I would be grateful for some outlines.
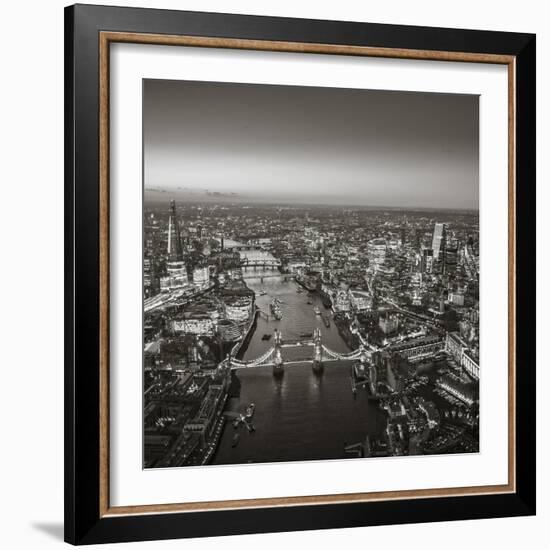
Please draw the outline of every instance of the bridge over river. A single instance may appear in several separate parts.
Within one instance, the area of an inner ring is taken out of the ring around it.
[[[262,244],[249,244],[227,239],[224,244],[225,248],[238,252],[240,256],[242,272],[245,279],[253,279],[258,277],[265,278],[276,277],[280,275],[281,261],[273,256]]]
[[[227,360],[232,370],[256,368],[261,367],[272,366],[275,373],[283,371],[285,365],[293,365],[307,363],[312,363],[314,370],[320,370],[325,363],[337,361],[340,362],[354,360],[360,360],[365,366],[370,360],[370,353],[362,346],[355,350],[345,353],[332,350],[322,343],[322,333],[320,328],[315,328],[313,334],[313,339],[309,340],[283,340],[281,332],[276,328],[274,332],[274,345],[265,352],[257,357],[244,361],[231,357]],[[286,348],[301,348],[304,347],[312,347],[310,357],[285,359],[283,350]]]

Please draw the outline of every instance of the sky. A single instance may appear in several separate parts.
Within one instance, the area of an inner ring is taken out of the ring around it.
[[[479,122],[478,96],[391,91],[157,80],[145,80],[143,90],[144,185],[146,189],[160,189],[199,196],[207,192],[228,193],[242,200],[273,202],[375,206],[478,209]]]

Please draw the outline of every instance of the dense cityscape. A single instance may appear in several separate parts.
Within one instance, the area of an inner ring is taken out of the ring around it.
[[[465,211],[234,203],[229,200],[176,202],[165,195],[145,202],[143,269],[144,305],[144,467],[152,468],[235,463],[479,452],[479,212]]]

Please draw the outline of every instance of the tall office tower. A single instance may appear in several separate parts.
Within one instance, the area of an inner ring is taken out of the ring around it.
[[[433,251],[430,247],[421,249],[420,266],[420,273],[426,273],[430,274],[433,270]]]
[[[183,261],[183,248],[179,224],[177,220],[175,200],[171,198],[170,203],[169,232],[168,230],[168,248],[167,250],[170,260]]]
[[[443,270],[445,274],[449,275],[453,275],[456,271],[458,262],[458,247],[453,247],[447,246],[445,250],[444,261],[444,266]]]
[[[166,266],[167,272],[167,276],[161,278],[160,283],[160,290],[163,292],[168,292],[172,290],[178,289],[184,286],[188,283],[187,271],[183,256],[183,247],[180,230],[177,218],[175,202],[172,198],[170,202],[170,212],[168,232],[168,247],[167,245],[168,260]]]
[[[446,245],[446,223],[436,223],[434,229],[432,244],[433,254],[434,261],[439,261],[444,259]]]

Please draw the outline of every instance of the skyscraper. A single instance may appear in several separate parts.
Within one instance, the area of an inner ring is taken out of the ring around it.
[[[446,245],[446,223],[436,223],[434,229],[432,244],[433,254],[434,261],[439,261],[444,259]]]
[[[175,200],[171,198],[170,203],[170,215],[169,219],[168,242],[167,252],[170,260],[183,261],[183,247],[181,237],[180,228],[177,220]]]
[[[160,288],[162,292],[166,292],[183,287],[188,283],[187,271],[183,256],[183,246],[181,238],[180,228],[177,219],[175,202],[172,198],[170,201],[170,212],[168,228],[168,242],[167,246],[168,260],[166,264],[167,276],[161,278],[160,283]]]
[[[428,273],[428,274],[432,273],[433,267],[433,251],[430,247],[421,249],[420,264],[420,273]]]
[[[446,246],[444,260],[444,273],[448,275],[452,275],[456,272],[458,261],[458,249],[456,246],[450,247],[452,246]]]

